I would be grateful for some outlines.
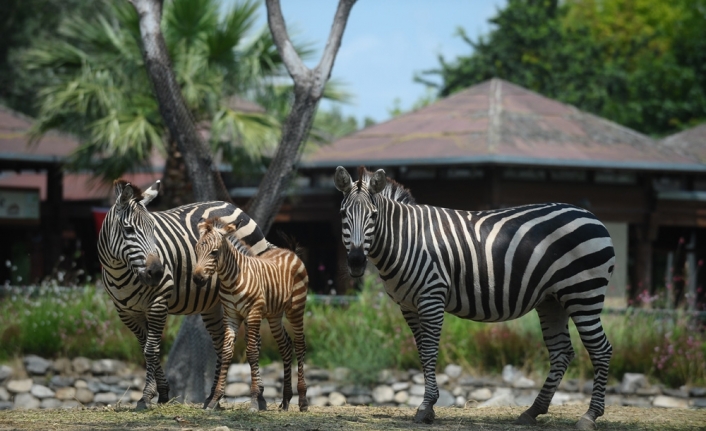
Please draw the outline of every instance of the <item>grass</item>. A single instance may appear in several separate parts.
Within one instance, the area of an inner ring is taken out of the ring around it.
[[[14,288],[5,291],[0,299],[0,360],[32,353],[47,357],[64,357],[115,358],[142,365],[143,359],[136,339],[119,319],[112,303],[104,290],[93,286],[65,288],[50,285],[36,288]],[[366,279],[358,300],[346,306],[335,306],[310,302],[307,306],[305,325],[308,351],[306,363],[325,368],[346,367],[350,369],[349,380],[359,384],[373,385],[382,369],[420,369],[415,342],[398,308],[384,293],[379,281],[371,277]],[[686,384],[706,386],[706,335],[702,328],[695,327],[684,314],[662,317],[633,310],[625,314],[603,314],[603,324],[614,349],[609,375],[613,382],[619,381],[626,372],[643,373],[672,388]],[[549,366],[537,316],[533,312],[517,320],[501,323],[482,323],[446,316],[440,344],[438,369],[442,370],[447,364],[459,364],[473,375],[498,374],[507,363],[519,367],[538,381],[543,381]],[[592,379],[592,365],[572,323],[570,330],[577,355],[567,371],[567,378]],[[263,325],[262,364],[281,359],[267,325]],[[162,354],[166,354],[177,333],[181,317],[170,315],[162,342]],[[244,338],[242,328],[235,347],[234,361],[244,362]]]
[[[57,431],[70,430],[213,430],[224,425],[231,430],[278,430],[301,431],[356,430],[429,430],[453,431],[467,429],[489,431],[512,430],[574,430],[574,423],[588,407],[583,405],[550,407],[549,414],[540,416],[537,426],[518,426],[513,424],[514,419],[523,411],[523,407],[503,407],[471,409],[449,408],[437,408],[434,425],[413,424],[412,419],[414,410],[410,408],[374,407],[311,407],[309,412],[301,413],[297,411],[281,412],[272,404],[266,412],[250,413],[244,404],[226,406],[225,410],[205,411],[193,406],[178,404],[168,404],[155,407],[145,412],[136,412],[122,408],[105,407],[101,408],[61,410],[0,411],[0,429],[15,429],[33,431],[52,429]],[[608,406],[604,416],[597,420],[598,428],[620,431],[642,430],[651,431],[703,430],[706,422],[706,412],[702,410],[660,409]],[[188,421],[181,425],[175,421],[176,416]]]

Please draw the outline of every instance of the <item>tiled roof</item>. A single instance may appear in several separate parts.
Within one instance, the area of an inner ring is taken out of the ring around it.
[[[484,164],[488,163],[524,165],[706,171],[706,166],[688,155],[678,153],[637,132],[500,79],[491,79],[448,97],[428,106],[346,136],[306,156],[302,163],[302,167],[323,167],[367,165],[380,166],[435,164],[439,165]]]
[[[665,138],[661,141],[662,144],[679,153],[693,158],[701,163],[706,164],[706,123],[702,124]]]

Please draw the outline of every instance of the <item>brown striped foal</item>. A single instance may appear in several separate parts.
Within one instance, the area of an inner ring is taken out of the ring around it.
[[[225,334],[220,384],[216,391],[221,397],[224,390],[222,386],[233,355],[233,347],[241,322],[246,324],[247,358],[251,368],[251,411],[266,410],[266,403],[262,393],[264,388],[260,377],[258,360],[260,351],[260,326],[263,318],[267,319],[283,360],[284,366],[283,399],[280,408],[287,411],[292,397],[291,371],[292,359],[292,341],[282,325],[282,315],[286,316],[292,327],[294,335],[294,344],[298,365],[298,380],[297,387],[300,411],[306,411],[308,406],[304,376],[304,359],[306,351],[303,324],[308,285],[308,276],[304,264],[293,250],[275,248],[259,256],[247,256],[236,249],[232,242],[237,228],[235,224],[223,222],[217,217],[198,223],[200,237],[195,247],[197,262],[193,272],[193,281],[198,284],[203,283],[216,273],[220,281],[220,296],[224,310]]]

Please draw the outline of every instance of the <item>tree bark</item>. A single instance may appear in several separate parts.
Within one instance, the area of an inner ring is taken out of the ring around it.
[[[326,82],[330,77],[336,55],[338,51],[349,15],[355,0],[340,0],[337,9],[326,46],[319,64],[312,70],[306,67],[296,52],[289,38],[280,5],[279,0],[267,0],[268,23],[279,53],[294,83],[295,98],[290,112],[283,126],[282,136],[275,156],[262,181],[255,196],[246,208],[247,212],[257,223],[264,233],[268,232],[285,197],[285,191],[295,173],[302,144],[306,139],[312,124],[318,103],[322,96]]]

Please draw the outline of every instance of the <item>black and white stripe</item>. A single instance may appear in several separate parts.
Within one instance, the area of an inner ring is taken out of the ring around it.
[[[99,234],[98,251],[102,269],[102,279],[106,290],[111,297],[123,322],[135,334],[144,352],[146,364],[146,381],[142,399],[138,403],[138,409],[145,408],[157,394],[159,403],[169,401],[169,387],[159,361],[160,340],[168,314],[201,314],[205,325],[212,338],[218,358],[212,391],[203,407],[214,407],[219,402],[213,396],[218,382],[224,335],[223,314],[219,296],[219,281],[213,276],[203,287],[193,284],[192,275],[196,262],[194,247],[199,237],[197,224],[203,218],[218,217],[241,226],[237,238],[250,247],[240,247],[245,253],[260,254],[271,248],[254,220],[233,204],[218,201],[194,203],[159,212],[149,212],[146,207],[159,193],[159,181],[144,192],[122,180],[117,180],[114,185],[117,200],[107,214]]]
[[[594,386],[589,410],[576,425],[580,427],[594,427],[596,418],[603,414],[606,381],[612,348],[603,330],[600,318],[606,288],[613,269],[615,257],[611,239],[604,225],[590,212],[572,205],[552,203],[476,212],[455,210],[415,204],[411,194],[399,184],[386,178],[383,170],[372,173],[360,168],[358,181],[353,182],[345,168],[339,167],[335,175],[335,185],[345,195],[341,206],[343,242],[348,252],[348,267],[352,276],[362,276],[367,259],[377,267],[388,295],[398,304],[415,337],[426,380],[424,400],[417,411],[416,421],[432,422],[434,417],[433,406],[438,397],[435,370],[444,311],[468,319],[487,322],[498,322],[517,318],[534,309],[538,312],[551,366],[549,375],[533,405],[517,421],[521,423],[534,423],[537,415],[545,413],[567,367],[574,355],[569,336],[568,321],[574,322],[594,367]]]

